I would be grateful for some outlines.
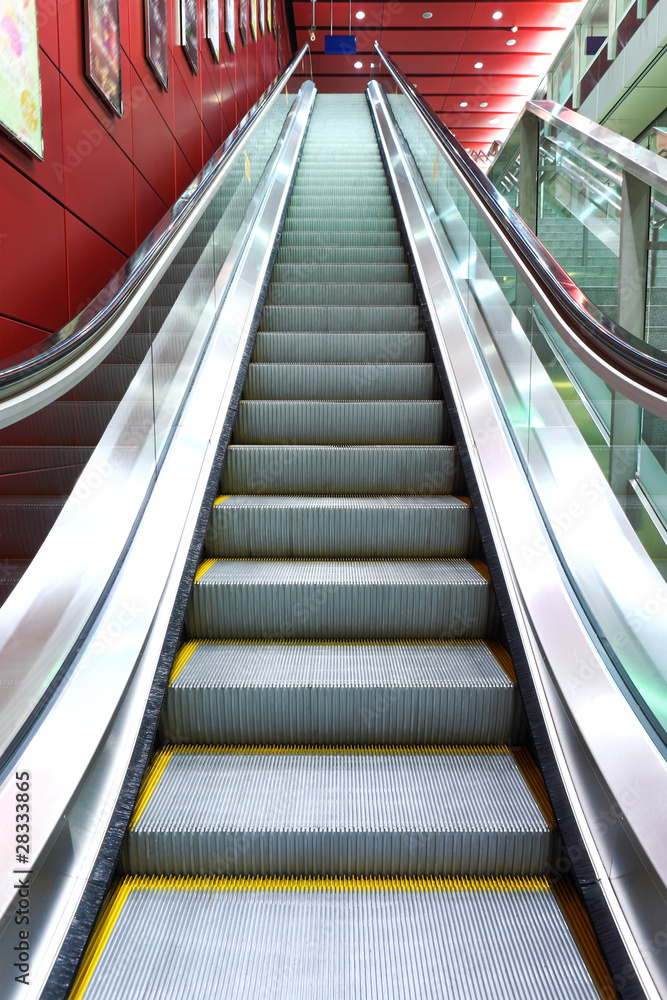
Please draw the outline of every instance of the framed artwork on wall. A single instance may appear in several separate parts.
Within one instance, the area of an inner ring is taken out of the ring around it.
[[[195,74],[198,74],[198,0],[180,0],[181,22],[181,44],[185,52],[187,58]]]
[[[250,0],[250,15],[251,29],[253,40],[257,42],[258,34],[258,0]]]
[[[225,12],[225,32],[229,49],[234,54],[236,45],[236,0],[224,0]]]
[[[220,62],[220,15],[219,0],[206,0],[206,36],[213,55],[216,61]]]
[[[168,91],[168,39],[167,0],[145,0],[144,8],[145,14],[145,35],[146,57],[158,81],[164,89]]]
[[[119,13],[118,0],[85,0],[84,7],[85,20],[84,37],[87,77],[102,98],[118,117],[122,117],[121,60]]]
[[[247,46],[248,38],[248,0],[239,0],[239,32],[243,46]]]
[[[0,60],[0,127],[14,140],[37,158],[43,159],[43,138],[41,93],[36,5],[34,0],[19,4],[5,4],[3,15],[3,31],[4,37],[3,56]]]
[[[258,0],[259,6],[259,25],[260,31],[262,36],[264,36],[266,31],[266,0]]]

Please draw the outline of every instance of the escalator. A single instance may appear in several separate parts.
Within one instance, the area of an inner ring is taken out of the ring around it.
[[[124,843],[118,880],[100,916],[70,995],[72,1000],[143,997],[435,997],[590,998],[616,995],[580,898],[568,878],[554,878],[563,849],[544,783],[535,759],[441,384],[365,96],[317,95],[208,530],[162,712],[158,748],[145,777]]]

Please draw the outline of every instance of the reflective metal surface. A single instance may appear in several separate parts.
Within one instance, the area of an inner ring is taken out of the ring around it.
[[[0,373],[0,427],[18,420],[60,396],[96,367],[119,340],[183,244],[195,223],[210,202],[231,164],[268,109],[276,100],[309,49],[307,43],[235,128],[215,154],[137,250],[82,313],[63,328],[21,355]]]
[[[667,820],[667,765],[608,667],[608,661],[572,591],[553,544],[551,530],[535,500],[488,372],[506,384],[509,377],[492,338],[476,344],[455,283],[444,264],[442,242],[424,205],[423,193],[377,83],[369,86],[369,95],[396,196],[406,221],[408,236],[472,463],[558,765],[582,837],[612,915],[646,995],[654,999],[667,993],[667,958],[656,944],[667,919],[667,849],[663,835]],[[634,545],[620,530],[614,499],[602,481],[594,503],[582,512],[582,526],[574,532],[584,545],[586,532],[599,539],[602,525],[608,529],[603,541],[610,559],[618,546]],[[554,492],[546,498],[550,516],[567,514],[572,497],[558,492],[557,483],[570,482],[575,492],[590,471],[581,453],[571,456],[571,438],[562,453],[570,459],[564,480],[561,470],[553,469]],[[632,605],[638,572],[630,565],[622,598]],[[544,403],[557,410],[559,402],[547,378],[543,384]],[[480,308],[472,319],[476,330],[488,325]],[[551,431],[547,427],[538,437],[546,451]],[[519,340],[510,327],[509,346],[519,347]],[[563,433],[573,423],[561,412]],[[656,625],[665,620],[658,607]]]
[[[70,916],[96,853],[125,774],[129,752],[141,722],[150,685],[216,449],[225,422],[284,209],[315,93],[312,83],[303,86],[263,183],[259,185],[236,244],[219,279],[224,301],[219,311],[211,310],[212,334],[207,340],[202,332],[202,352],[194,381],[177,389],[188,394],[170,436],[167,455],[144,505],[141,518],[98,619],[82,644],[78,657],[48,710],[34,726],[0,787],[0,825],[9,831],[15,812],[15,770],[28,770],[31,775],[31,798],[36,804],[31,833],[31,861],[35,874],[63,824],[68,818],[94,761],[114,723],[129,684],[133,693],[132,715],[124,720],[124,735],[112,763],[104,765],[106,787],[95,789],[95,797],[108,803],[108,812],[83,835],[79,828],[71,840],[77,855],[66,868],[72,883],[60,893],[59,903]],[[123,494],[107,495],[85,519],[72,501],[72,530],[96,532],[101,545],[108,531],[118,543],[121,532],[112,525],[121,508],[131,505],[132,493],[139,499],[139,486],[130,468]],[[65,918],[52,920],[60,939],[41,942],[45,950],[32,956],[34,976],[29,991],[19,984],[20,996],[37,996],[68,926]],[[10,917],[15,904],[14,845],[5,837],[2,847],[0,913]],[[0,940],[4,955],[12,953],[11,922]],[[47,865],[42,876],[47,882],[58,874]],[[67,624],[56,621],[54,642]],[[47,645],[41,660],[48,661],[47,634],[39,637]],[[2,996],[12,996],[13,975]],[[12,964],[2,961],[3,977]],[[160,425],[155,433],[167,433]]]
[[[640,405],[661,416],[667,416],[667,365],[663,353],[645,344],[612,321],[587,298],[467,155],[461,146],[435,116],[376,42],[376,48],[387,69],[457,174],[470,190],[470,196],[487,216],[488,224],[546,313],[577,356]]]

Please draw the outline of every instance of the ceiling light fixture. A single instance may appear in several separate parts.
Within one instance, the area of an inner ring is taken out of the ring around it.
[[[475,63],[474,66],[475,69],[482,69],[484,64],[481,62],[479,61]]]
[[[492,14],[492,19],[497,20],[501,19],[503,15],[501,11],[497,11]]]
[[[361,61],[356,61],[354,64],[354,68],[359,69],[361,69],[363,65]]]
[[[518,31],[518,27],[517,26],[513,26],[509,29],[511,33],[515,33]]]
[[[432,12],[427,12],[429,11],[422,13],[422,17],[425,19],[429,19],[433,17],[433,16]]]
[[[468,106],[468,102],[464,101],[459,103],[461,104],[459,105],[461,108],[465,108]]]
[[[508,46],[514,46],[516,43],[516,39],[513,38],[508,40],[507,39],[506,44]]]
[[[490,124],[494,125],[500,123],[500,119],[497,117],[493,117],[495,118],[490,119]]]
[[[480,108],[484,108],[488,107],[488,102],[481,102],[480,104]]]
[[[363,20],[365,17],[365,12],[361,11],[357,11],[355,17],[359,20]]]

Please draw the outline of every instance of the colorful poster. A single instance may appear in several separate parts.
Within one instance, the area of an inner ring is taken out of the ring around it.
[[[100,95],[118,117],[122,117],[121,62],[121,56],[118,0],[87,0],[84,6],[85,19],[86,74]]]
[[[248,0],[239,0],[239,32],[243,46],[247,46],[248,36]]]
[[[145,33],[146,57],[158,81],[164,89],[168,91],[168,34],[167,11],[167,0],[145,0]]]
[[[266,31],[266,8],[265,4],[266,0],[258,0],[259,6],[259,24],[261,35],[264,36]]]
[[[206,0],[206,35],[213,55],[216,61],[220,62],[220,31],[219,0]]]
[[[188,60],[195,74],[198,74],[198,0],[181,0],[181,42]]]
[[[34,0],[22,0],[18,2],[8,2],[0,4],[0,126],[15,140],[38,158],[43,159],[42,112],[36,6]]]
[[[257,42],[258,32],[258,0],[250,0],[251,8],[251,29],[253,40]]]
[[[236,0],[224,0],[225,4],[225,32],[230,51],[234,54],[236,46]]]

